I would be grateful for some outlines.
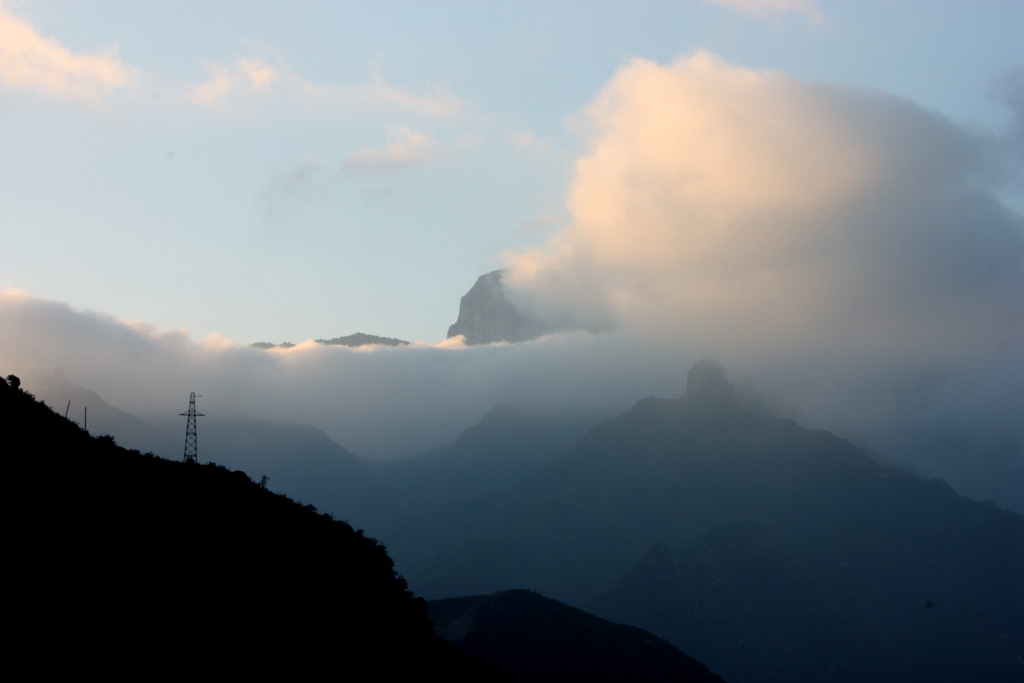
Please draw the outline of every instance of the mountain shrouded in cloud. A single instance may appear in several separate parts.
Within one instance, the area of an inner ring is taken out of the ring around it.
[[[111,404],[146,417],[181,413],[181,397],[196,389],[206,397],[205,413],[311,423],[359,456],[391,457],[422,452],[454,438],[499,403],[598,411],[604,418],[648,395],[677,395],[692,362],[713,354],[735,373],[795,409],[804,424],[858,437],[884,456],[912,462],[925,475],[942,476],[963,492],[1024,510],[1018,483],[1024,474],[1024,430],[1019,421],[1024,370],[1024,218],[1000,202],[1004,139],[975,133],[895,96],[800,81],[778,72],[751,71],[699,53],[664,66],[638,58],[622,66],[572,125],[589,139],[588,153],[578,160],[566,203],[572,220],[542,249],[506,253],[502,297],[541,329],[564,331],[524,343],[466,347],[448,343],[357,351],[308,343],[271,353],[235,346],[218,337],[196,344],[183,332],[154,330],[9,291],[0,293],[0,360],[8,370],[31,379],[63,367],[70,380],[94,390]],[[436,321],[439,336],[450,319]]]
[[[889,95],[796,80],[783,74],[735,67],[706,52],[663,65],[637,58],[622,67],[574,123],[589,139],[589,153],[577,161],[567,204],[572,220],[541,249],[506,253],[505,294],[518,309],[565,327],[624,331],[663,346],[712,353],[773,380],[771,388],[802,407],[805,417],[848,433],[870,434],[879,449],[940,464],[942,476],[1009,466],[1016,476],[1024,472],[1024,438],[1012,415],[1021,411],[1019,387],[1024,378],[1024,219],[998,199],[1005,183],[1007,138],[970,132],[935,113]]]

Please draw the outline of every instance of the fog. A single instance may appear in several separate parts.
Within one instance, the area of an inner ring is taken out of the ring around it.
[[[577,161],[567,201],[571,222],[537,250],[505,253],[508,295],[523,310],[546,319],[558,333],[528,343],[465,347],[455,341],[398,348],[347,349],[308,342],[287,350],[259,351],[216,336],[196,342],[184,331],[160,330],[11,290],[0,293],[0,372],[22,375],[26,387],[58,369],[114,405],[146,419],[185,411],[190,390],[203,394],[198,408],[208,416],[247,416],[317,425],[345,447],[367,458],[390,458],[419,453],[456,436],[498,402],[519,402],[612,415],[648,395],[679,396],[690,364],[706,355],[720,359],[733,381],[780,398],[799,422],[861,440],[884,457],[908,461],[926,475],[945,477],[963,492],[1024,511],[1024,397],[1024,219],[999,197],[1020,197],[1016,130],[978,133],[889,95],[798,82],[781,74],[736,68],[700,52],[665,66],[637,59],[623,66],[571,125],[588,140],[588,153]]]

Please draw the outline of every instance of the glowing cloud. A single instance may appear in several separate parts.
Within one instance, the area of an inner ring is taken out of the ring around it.
[[[348,168],[382,171],[393,170],[426,163],[432,161],[438,154],[439,146],[434,140],[405,126],[388,126],[388,142],[386,148],[377,150],[366,148],[359,150],[348,157],[345,163]]]
[[[741,348],[791,353],[806,346],[942,354],[1022,340],[1020,310],[1024,287],[1024,233],[1021,220],[977,183],[986,144],[938,116],[890,96],[799,82],[778,73],[735,68],[708,54],[700,53],[665,66],[638,59],[623,67],[576,122],[590,137],[590,153],[577,162],[568,204],[574,219],[543,249],[507,255],[507,282],[518,302],[555,321],[568,319],[589,328],[606,328],[612,323],[678,342],[700,343],[710,349]]]
[[[268,90],[271,84],[280,78],[280,74],[278,70],[257,59],[238,59],[237,64],[238,68],[246,77],[248,81],[248,86],[250,91],[264,91]]]
[[[202,84],[188,88],[188,98],[195,104],[203,106],[220,106],[233,94],[243,91],[250,93],[269,91],[272,84],[280,78],[280,72],[275,68],[258,59],[239,58],[230,68],[207,63],[207,67],[211,73],[210,78]]]
[[[258,58],[242,57],[229,64],[205,64],[211,76],[203,83],[187,88],[187,98],[195,104],[224,110],[231,109],[237,98],[271,94],[288,98],[289,105],[297,104],[308,112],[338,112],[355,110],[374,111],[392,111],[431,118],[450,118],[459,114],[465,107],[465,103],[455,97],[446,88],[434,87],[418,94],[389,84],[379,74],[371,72],[369,82],[357,85],[311,82],[288,70],[276,67]]]
[[[74,54],[54,39],[40,37],[28,22],[17,18],[0,5],[0,80],[13,88],[39,91],[55,97],[63,97],[96,102],[103,95],[132,84],[136,78],[136,69],[123,63],[117,56],[116,49],[110,48],[94,55]]]

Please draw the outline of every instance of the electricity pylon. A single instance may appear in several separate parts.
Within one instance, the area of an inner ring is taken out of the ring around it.
[[[188,411],[180,414],[182,416],[187,416],[187,422],[184,452],[184,462],[198,463],[197,452],[196,418],[204,415],[196,412],[195,400],[196,396],[195,392],[191,392]]]

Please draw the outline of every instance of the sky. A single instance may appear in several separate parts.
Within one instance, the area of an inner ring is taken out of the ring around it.
[[[592,142],[578,121],[616,72],[636,58],[664,66],[702,51],[739,68],[780,71],[804,83],[827,83],[897,96],[982,134],[1006,128],[1010,114],[998,99],[997,85],[1024,62],[1019,36],[1024,10],[1017,2],[701,2],[641,3],[187,2],[5,2],[0,81],[0,283],[40,297],[204,337],[215,332],[241,343],[332,337],[359,331],[411,340],[440,341],[458,313],[458,300],[480,274],[505,265],[509,251],[541,247],[573,219],[568,197],[577,162]]]
[[[528,400],[625,406],[644,396],[681,394],[688,363],[713,354],[737,377],[792,404],[806,422],[862,436],[875,448],[957,481],[977,495],[1005,496],[1007,478],[1024,473],[1024,216],[1024,2],[817,2],[797,0],[658,2],[16,2],[0,3],[0,361],[15,372],[44,374],[60,367],[116,404],[161,413],[165,401],[137,387],[207,385],[207,395],[238,412],[315,423],[355,453],[392,458],[456,434],[497,401]],[[444,339],[463,295],[479,275],[503,266],[510,298],[563,332],[530,344],[468,349]],[[334,337],[358,331],[419,342],[410,349],[355,352],[302,345],[287,353],[259,353],[247,344]]]

